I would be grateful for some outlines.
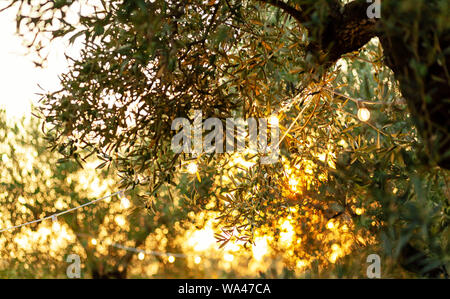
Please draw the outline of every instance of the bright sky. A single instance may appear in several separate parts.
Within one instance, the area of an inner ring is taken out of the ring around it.
[[[59,85],[58,74],[62,73],[67,67],[67,63],[63,53],[68,47],[61,41],[57,41],[52,45],[48,63],[43,69],[35,67],[30,55],[26,55],[27,49],[23,46],[22,39],[15,34],[16,29],[15,18],[15,9],[0,12],[0,108],[5,109],[8,119],[17,119],[23,116],[30,116],[32,102],[36,103],[39,98],[35,93],[42,92],[38,86],[38,84],[46,90],[56,90]]]

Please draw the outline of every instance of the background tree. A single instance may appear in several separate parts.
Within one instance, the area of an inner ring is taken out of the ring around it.
[[[127,194],[129,199],[136,199],[127,206],[123,206],[117,196],[80,210],[58,217],[57,223],[46,221],[19,229],[3,232],[0,241],[2,245],[0,273],[2,277],[36,278],[41,277],[66,277],[66,257],[70,254],[75,253],[81,256],[84,267],[82,271],[83,277],[102,278],[124,278],[134,276],[156,275],[160,277],[180,275],[184,277],[194,275],[193,266],[199,271],[199,265],[195,265],[195,257],[200,254],[180,247],[177,237],[181,239],[194,223],[199,229],[204,226],[194,215],[191,220],[180,223],[180,219],[189,220],[186,209],[171,202],[167,194],[160,197],[156,214],[149,215],[139,200],[135,198],[132,192]],[[5,114],[2,110],[0,134],[2,143],[1,148],[1,229],[23,223],[59,212],[113,192],[115,183],[105,171],[95,170],[91,160],[82,170],[76,162],[58,158],[55,154],[47,150],[37,119],[12,125],[5,122]],[[149,251],[187,253],[189,262],[184,259],[176,260],[174,266],[169,261],[169,255],[146,256],[146,261],[140,261],[138,253],[119,249],[115,244]],[[218,259],[221,254],[217,254],[212,259]]]
[[[267,257],[263,260],[261,254],[254,259],[251,252],[238,252],[239,247],[233,246],[218,250],[214,236],[212,220],[218,215],[205,209],[191,210],[184,206],[188,203],[181,199],[192,179],[198,180],[194,174],[185,173],[171,195],[166,191],[160,193],[158,201],[154,207],[145,207],[135,191],[126,193],[129,202],[122,201],[116,196],[79,210],[58,217],[56,222],[48,220],[13,230],[3,231],[0,236],[0,278],[67,278],[66,271],[69,264],[66,260],[68,255],[76,253],[82,258],[82,278],[116,278],[151,277],[164,278],[259,277],[258,271],[263,271],[267,277],[282,277],[288,275],[280,260]],[[0,229],[38,219],[85,203],[116,191],[114,176],[108,173],[106,168],[95,169],[99,161],[91,158],[82,167],[74,160],[59,159],[59,154],[47,151],[47,144],[40,131],[41,121],[34,118],[14,123],[6,121],[5,112],[0,111]],[[123,246],[153,253],[142,255],[134,251],[124,251]],[[200,193],[210,181],[206,177],[198,187]],[[228,261],[233,253],[233,261]]]

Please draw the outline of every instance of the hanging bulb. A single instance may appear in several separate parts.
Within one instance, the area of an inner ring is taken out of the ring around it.
[[[194,162],[190,163],[189,163],[187,167],[187,171],[191,174],[193,174],[197,173],[198,169],[198,167],[196,163]]]
[[[52,217],[52,223],[53,221],[52,228],[53,230],[57,232],[59,231],[61,227],[57,219],[57,217],[58,216],[54,215]]]
[[[121,204],[124,209],[126,209],[130,207],[130,200],[129,202],[128,198],[124,197],[121,200]]]
[[[171,255],[170,257],[169,255],[168,261],[169,263],[173,263],[175,261],[175,257]]]
[[[143,252],[139,252],[138,257],[139,260],[143,260],[145,258],[145,254]]]
[[[128,209],[130,206],[131,205],[129,200],[125,195],[123,191],[120,191],[119,194],[119,196],[121,200],[121,205],[123,209]]]
[[[269,117],[268,123],[272,126],[278,126],[279,122],[279,120],[277,116],[275,115],[273,115]]]
[[[98,244],[97,240],[94,238],[91,239],[91,244],[95,246],[96,245]]]
[[[194,261],[196,265],[197,264],[200,264],[201,260],[201,257],[200,256],[196,256]]]
[[[371,115],[369,110],[368,109],[364,107],[360,107],[358,110],[357,115],[360,121],[367,122],[370,118]]]

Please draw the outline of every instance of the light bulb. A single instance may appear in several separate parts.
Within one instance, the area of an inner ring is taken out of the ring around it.
[[[138,255],[138,259],[141,260],[143,260],[145,258],[145,254],[142,252],[141,251]]]
[[[57,232],[59,231],[61,227],[58,221],[56,216],[52,216],[52,222],[53,220],[52,229]]]
[[[268,121],[271,126],[278,126],[279,122],[279,120],[277,116],[276,115],[272,115],[269,119]]]
[[[94,238],[92,239],[91,240],[91,244],[95,246],[96,245],[98,244],[97,240]]]
[[[53,222],[52,227],[53,230],[57,232],[60,230],[60,225],[58,221],[54,221],[56,222]]]
[[[169,256],[168,261],[170,262],[168,263],[173,263],[175,261],[175,257],[173,256]]]
[[[126,209],[130,207],[130,202],[128,198],[124,197],[122,197],[121,200],[121,204],[124,209]]]
[[[130,205],[131,205],[129,200],[125,195],[123,191],[120,191],[119,193],[119,197],[121,200],[121,204],[122,208],[126,209],[130,207]]]
[[[367,108],[363,107],[362,107],[358,109],[358,111],[357,115],[359,119],[360,120],[364,122],[368,121],[370,118],[370,112]]]
[[[191,174],[195,174],[198,170],[198,167],[196,163],[192,162],[193,163],[189,163],[187,167],[187,171]]]
[[[200,256],[196,256],[194,262],[196,263],[194,264],[199,264],[201,261],[201,257]]]

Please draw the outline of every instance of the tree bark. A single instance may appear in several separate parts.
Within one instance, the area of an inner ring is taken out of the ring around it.
[[[398,81],[402,95],[407,101],[409,108],[418,130],[424,142],[426,152],[431,162],[435,162],[444,169],[450,169],[450,155],[445,156],[450,147],[450,119],[449,115],[450,105],[450,78],[449,74],[450,66],[450,29],[438,33],[435,15],[443,12],[434,10],[430,3],[430,7],[424,7],[420,14],[412,17],[396,16],[394,11],[390,11],[390,6],[386,6],[383,10],[383,15],[386,19],[381,18],[379,37],[385,53],[385,63],[394,73],[395,77]]]

